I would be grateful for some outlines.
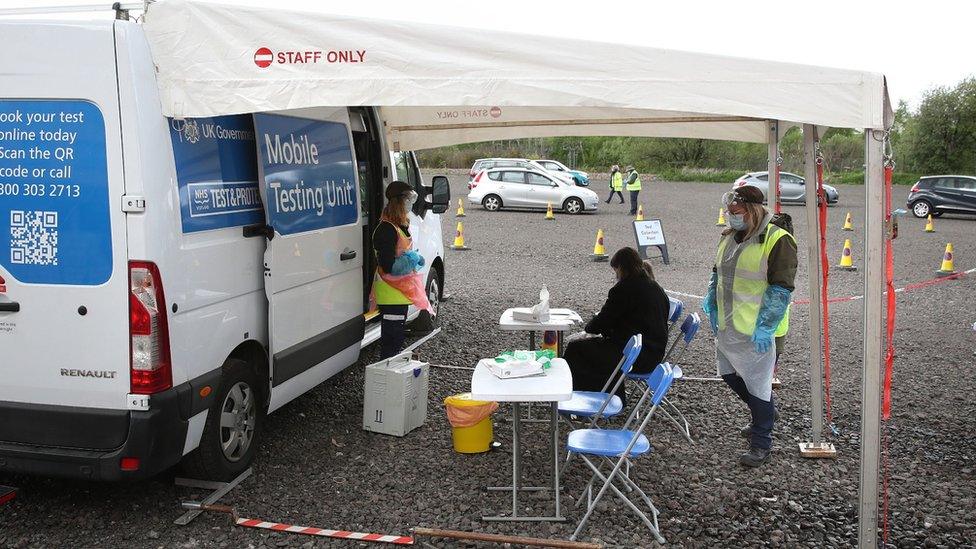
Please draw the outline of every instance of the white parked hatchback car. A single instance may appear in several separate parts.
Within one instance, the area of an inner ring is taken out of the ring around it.
[[[549,205],[566,213],[574,214],[597,210],[599,198],[595,192],[566,182],[546,171],[514,167],[505,167],[482,170],[476,177],[478,184],[469,192],[468,199],[469,203],[482,205],[486,210],[496,211],[502,208],[519,208],[544,209]]]

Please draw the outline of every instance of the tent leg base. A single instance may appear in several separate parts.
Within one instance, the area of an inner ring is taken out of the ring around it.
[[[772,389],[777,389],[781,388],[782,384],[781,380],[777,377],[773,377],[772,380]]]
[[[807,442],[799,444],[799,450],[801,457],[813,459],[833,459],[837,457],[837,451],[834,445],[835,444],[823,442],[820,443]]]

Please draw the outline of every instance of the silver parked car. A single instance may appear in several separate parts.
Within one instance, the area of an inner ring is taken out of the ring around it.
[[[596,210],[600,199],[595,192],[565,181],[542,169],[511,167],[502,167],[480,171],[475,178],[476,184],[467,197],[470,204],[481,204],[486,210],[496,211],[504,207],[545,209],[549,203],[554,208],[572,214]]]
[[[476,160],[469,171],[469,176],[470,180],[468,184],[469,190],[474,188],[477,184],[476,178],[479,172],[489,169],[507,167],[516,167],[536,170],[547,173],[565,182],[572,184],[576,183],[576,176],[568,171],[551,170],[538,161],[521,158],[486,158]]]
[[[804,178],[796,174],[780,171],[780,194],[782,203],[805,203],[806,187]],[[761,190],[766,201],[768,199],[769,171],[747,173],[736,180],[733,184],[733,189],[746,185],[753,186]],[[835,204],[839,197],[838,191],[834,187],[824,184],[824,188],[827,198],[828,204]]]

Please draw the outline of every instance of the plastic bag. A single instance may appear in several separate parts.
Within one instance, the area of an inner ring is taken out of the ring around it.
[[[444,401],[446,407],[447,415],[449,421],[453,427],[470,427],[477,424],[492,414],[498,407],[498,402],[472,400],[470,392],[446,397]]]

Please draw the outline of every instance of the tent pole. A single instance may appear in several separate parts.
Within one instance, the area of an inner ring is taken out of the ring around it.
[[[833,444],[823,442],[823,353],[821,296],[823,275],[821,260],[821,242],[818,228],[819,224],[818,197],[816,192],[818,131],[815,125],[804,124],[802,128],[803,132],[803,141],[806,213],[810,308],[810,330],[809,334],[811,397],[812,441],[799,443],[800,456],[809,458],[836,457],[836,450]]]
[[[781,209],[779,175],[777,170],[779,157],[779,122],[775,120],[769,120],[768,122],[768,186],[767,201],[775,213],[780,213]]]
[[[877,549],[879,493],[881,374],[882,344],[882,301],[884,285],[884,226],[883,144],[880,131],[865,129],[865,154],[866,164],[865,187],[866,210],[865,217],[865,263],[863,313],[863,373],[860,442],[861,440],[858,546],[863,549]]]

